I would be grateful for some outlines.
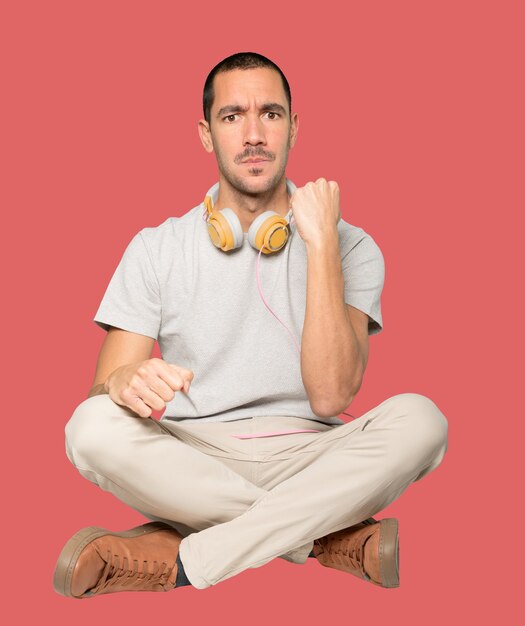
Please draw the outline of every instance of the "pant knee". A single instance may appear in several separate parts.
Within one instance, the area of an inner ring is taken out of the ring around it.
[[[65,437],[66,455],[74,465],[87,465],[90,459],[101,454],[101,445],[109,439],[107,431],[111,428],[110,416],[119,408],[107,394],[100,394],[86,399],[77,406],[65,427]]]
[[[401,394],[405,410],[410,417],[411,425],[428,443],[437,447],[446,445],[448,437],[448,421],[442,412],[432,399],[424,395],[416,393],[409,393],[405,394]]]
[[[421,394],[415,393],[404,393],[390,398],[399,405],[395,413],[396,418],[401,417],[402,421],[402,438],[409,443],[412,450],[418,450],[424,460],[432,461],[437,456],[441,456],[446,452],[448,445],[448,420],[433,400]]]

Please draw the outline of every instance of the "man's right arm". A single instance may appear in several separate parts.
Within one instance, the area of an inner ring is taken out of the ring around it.
[[[153,351],[155,340],[151,337],[127,331],[114,327],[110,327],[107,333],[99,353],[94,380],[91,388],[87,397],[108,393],[105,384],[109,376],[119,367],[133,363],[149,359]]]

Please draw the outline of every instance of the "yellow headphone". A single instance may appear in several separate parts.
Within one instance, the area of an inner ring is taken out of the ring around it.
[[[206,219],[209,235],[214,245],[224,251],[240,248],[244,242],[244,233],[239,219],[232,209],[226,208],[217,211],[213,209],[217,199],[219,187],[218,182],[209,189],[204,200],[204,205],[207,212]],[[262,254],[270,254],[278,251],[285,246],[289,237],[289,227],[292,209],[288,213],[285,218],[273,211],[265,211],[256,218],[251,225],[248,232],[249,243],[257,250],[262,250]],[[295,191],[296,185],[287,178],[286,183],[289,196]]]

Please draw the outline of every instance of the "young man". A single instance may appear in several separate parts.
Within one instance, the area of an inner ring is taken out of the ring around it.
[[[296,142],[299,119],[292,111],[289,84],[280,69],[270,60],[256,53],[237,53],[217,64],[206,80],[199,131],[204,150],[216,155],[220,177],[203,202],[179,218],[170,218],[158,227],[142,229],[129,243],[93,321],[108,331],[100,352],[90,397],[79,404],[66,426],[66,453],[80,474],[153,521],[120,533],[92,526],[79,531],[64,545],[54,572],[55,591],[77,599],[119,591],[167,591],[189,584],[201,590],[278,556],[297,564],[309,558],[386,588],[399,587],[399,544],[397,520],[371,517],[401,495],[408,486],[440,465],[447,448],[448,421],[431,399],[416,393],[397,394],[348,424],[338,418],[360,389],[368,358],[368,336],[382,331],[380,299],[384,281],[384,260],[378,245],[364,230],[341,220],[338,184],[321,178],[298,189],[285,175],[288,153]],[[159,341],[163,359],[150,358],[155,340]],[[152,411],[164,409],[161,421],[151,418]]]

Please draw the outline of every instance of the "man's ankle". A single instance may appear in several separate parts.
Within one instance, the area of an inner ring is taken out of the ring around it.
[[[183,564],[180,558],[180,553],[176,557],[177,571],[176,581],[175,588],[182,586],[191,585],[191,583],[187,577],[184,568]]]

